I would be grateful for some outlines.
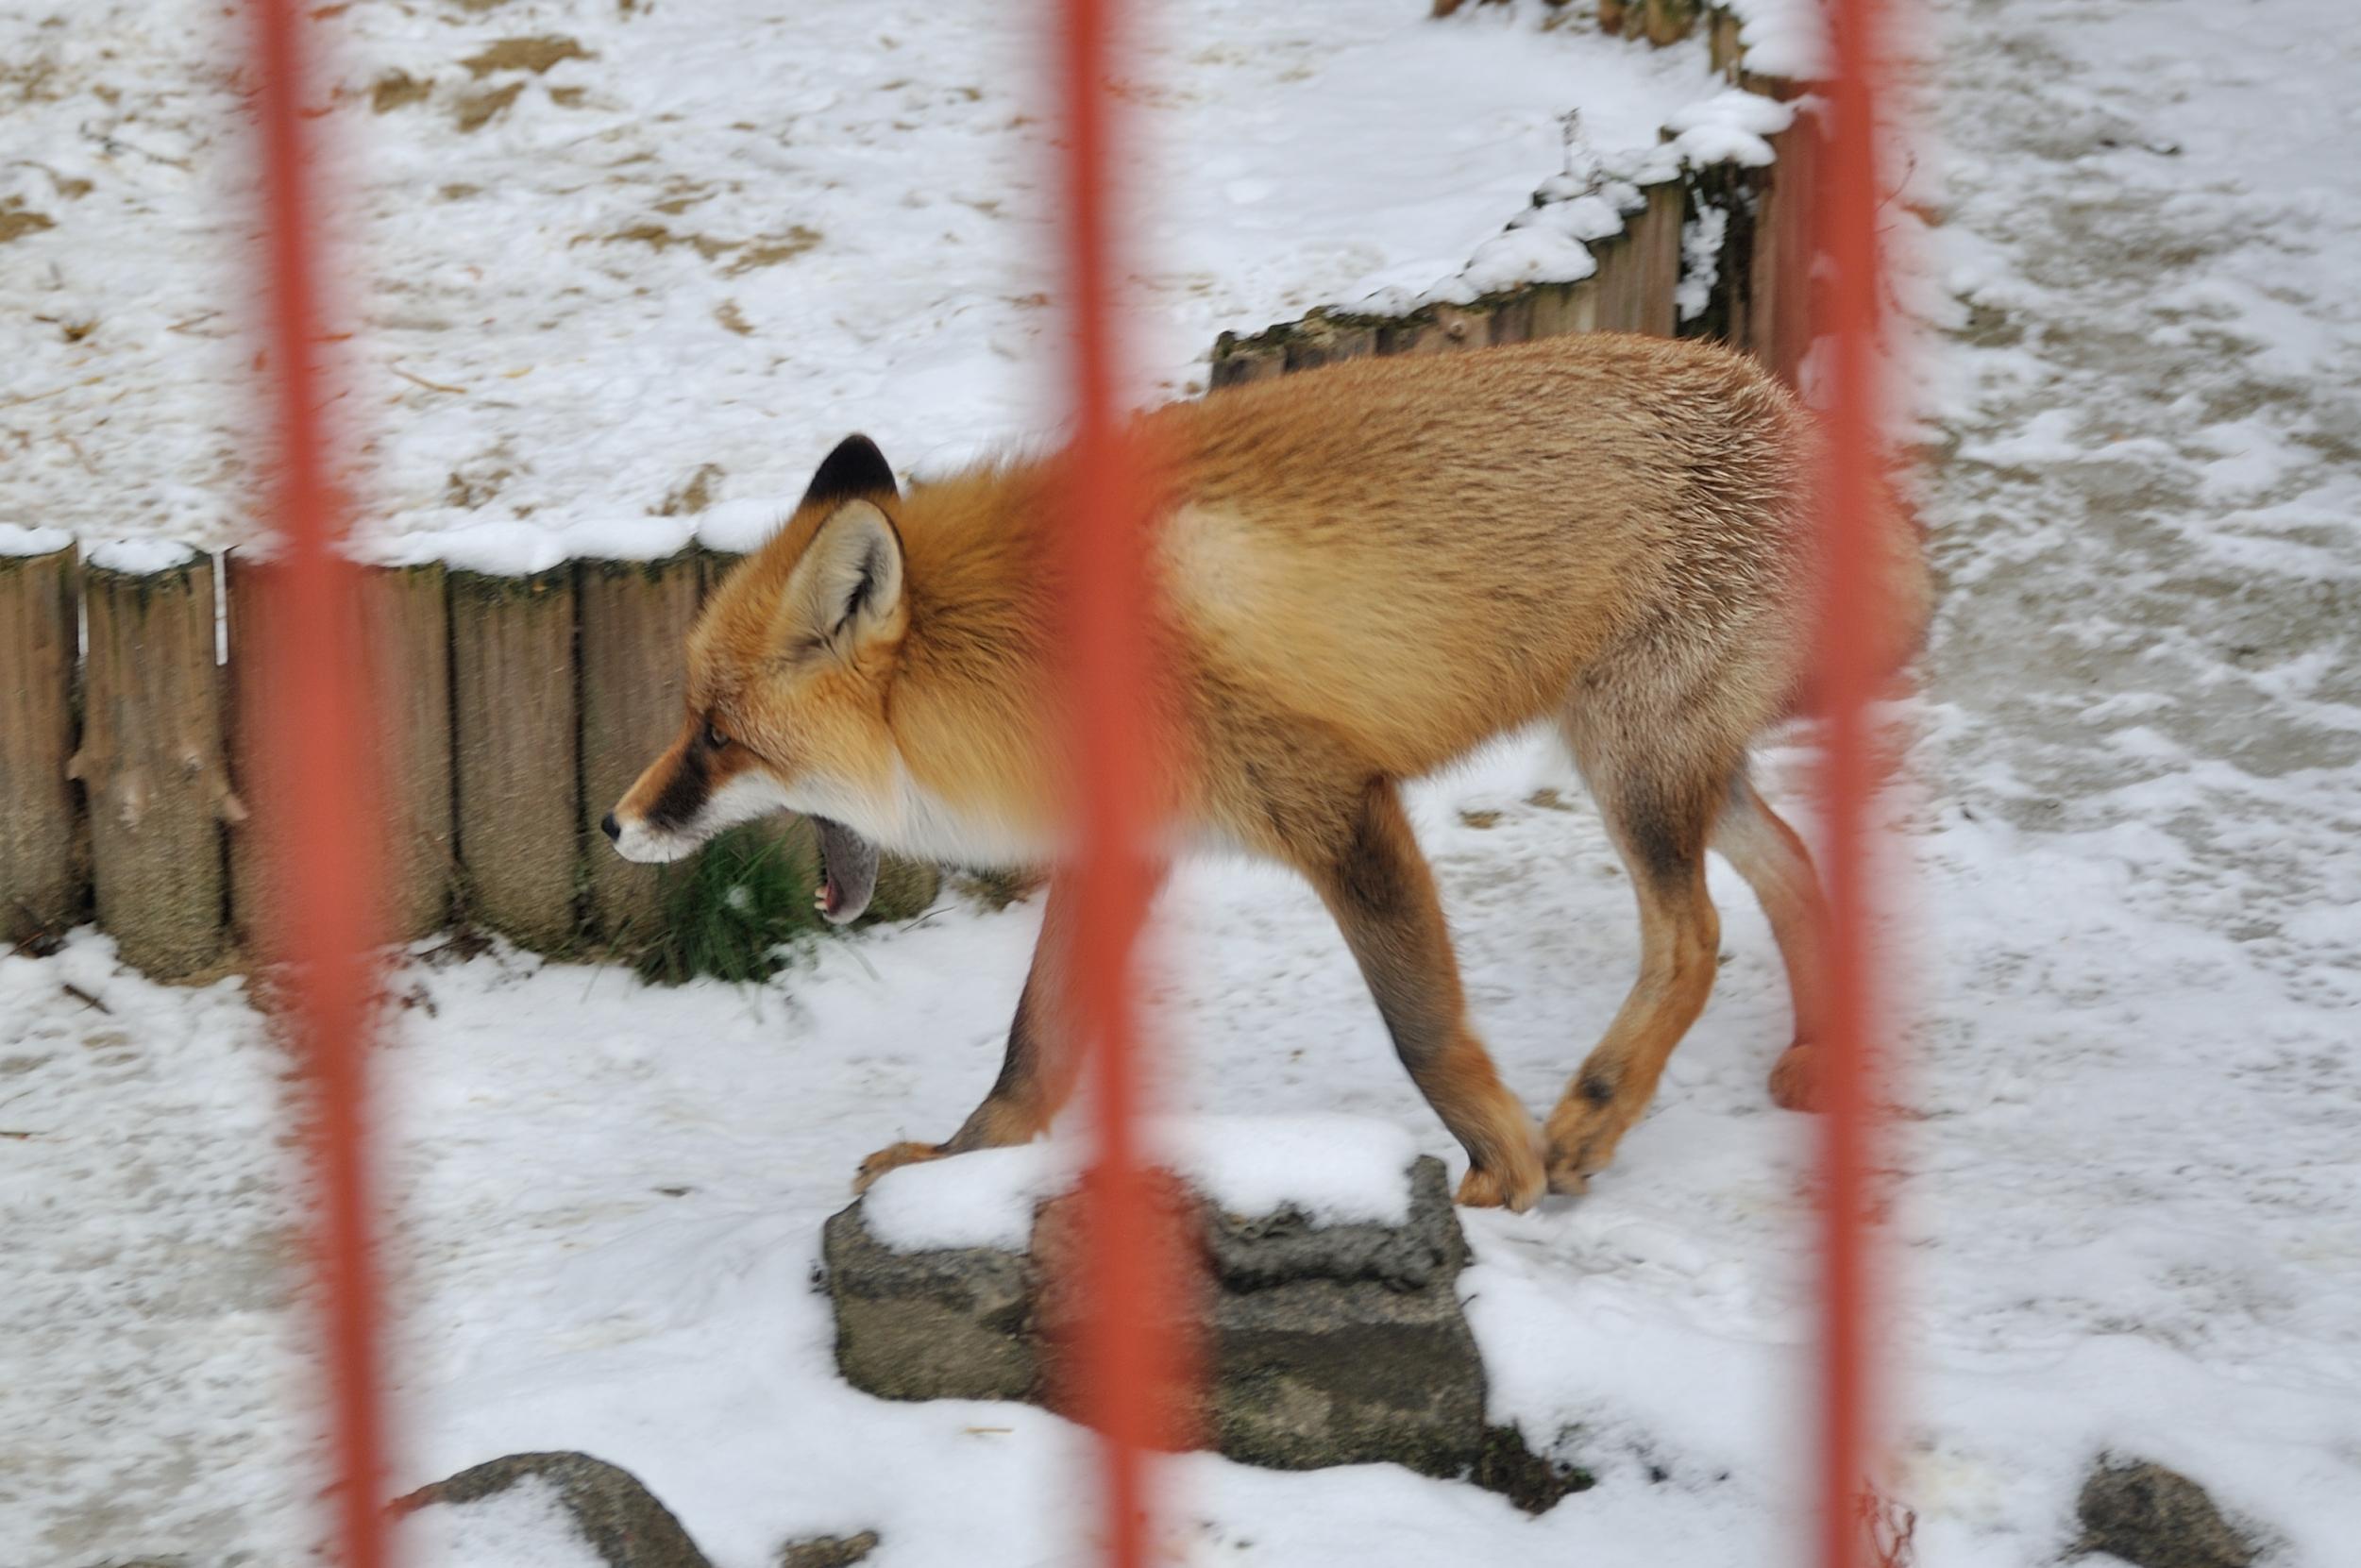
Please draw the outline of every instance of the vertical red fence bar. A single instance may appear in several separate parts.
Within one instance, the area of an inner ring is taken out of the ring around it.
[[[1067,504],[1070,712],[1080,771],[1071,1012],[1091,1054],[1097,1136],[1083,1281],[1088,1305],[1078,1345],[1083,1412],[1101,1438],[1107,1560],[1118,1568],[1142,1568],[1153,1531],[1148,1447],[1169,1433],[1161,1407],[1174,1386],[1175,1335],[1164,1291],[1160,1242],[1134,1122],[1141,1093],[1130,971],[1155,881],[1151,866],[1154,733],[1144,495],[1138,456],[1119,432],[1117,405],[1121,364],[1111,191],[1115,127],[1108,92],[1118,8],[1114,0],[1063,0],[1060,73],[1065,102],[1064,270],[1072,334],[1071,393],[1074,433]]]
[[[260,271],[269,290],[265,363],[275,430],[259,470],[276,479],[269,503],[280,566],[263,658],[272,661],[276,700],[261,712],[264,793],[252,801],[274,869],[272,955],[292,961],[295,1040],[307,1076],[328,1392],[330,1396],[339,1557],[347,1568],[380,1568],[387,1559],[382,1509],[383,1421],[378,1375],[379,1295],[373,1256],[365,1054],[373,982],[371,960],[379,823],[367,758],[375,752],[353,566],[336,546],[345,525],[326,411],[337,391],[324,368],[320,193],[306,106],[311,17],[293,0],[248,0],[263,184]]]
[[[1871,937],[1873,872],[1868,817],[1877,782],[1866,710],[1876,678],[1873,647],[1884,619],[1873,530],[1880,487],[1879,330],[1882,285],[1877,231],[1876,82],[1881,0],[1836,0],[1830,12],[1832,48],[1831,122],[1819,214],[1820,244],[1830,263],[1821,299],[1830,347],[1824,519],[1829,564],[1816,652],[1827,705],[1825,759],[1830,910],[1825,1117],[1822,1127],[1823,1305],[1819,1507],[1822,1560],[1827,1568],[1862,1568],[1868,1538],[1863,1509],[1874,1432],[1877,1284],[1868,1215],[1875,1137],[1878,1010]]]

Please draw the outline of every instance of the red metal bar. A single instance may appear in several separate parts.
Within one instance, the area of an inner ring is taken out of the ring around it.
[[[1830,346],[1824,520],[1829,565],[1816,652],[1826,710],[1824,770],[1830,905],[1822,1164],[1823,1277],[1820,1462],[1821,1557],[1827,1568],[1861,1568],[1865,1542],[1862,1509],[1871,1458],[1877,1298],[1868,1212],[1875,1138],[1877,1014],[1871,936],[1873,881],[1868,817],[1877,783],[1866,710],[1880,671],[1872,666],[1874,631],[1884,624],[1873,534],[1880,461],[1878,339],[1882,286],[1878,242],[1874,107],[1881,0],[1836,0],[1831,9],[1833,65],[1828,153],[1818,203],[1821,244],[1831,266],[1820,295]]]
[[[323,413],[334,391],[323,367],[318,191],[306,103],[308,18],[292,0],[250,0],[251,41],[263,177],[264,219],[258,258],[268,290],[266,371],[276,425],[271,519],[278,540],[277,599],[263,622],[275,698],[261,712],[265,794],[251,802],[274,865],[272,954],[293,961],[295,1035],[312,1094],[309,1131],[314,1172],[326,1377],[330,1393],[339,1556],[347,1568],[379,1568],[387,1560],[381,1490],[384,1418],[379,1385],[379,1286],[374,1265],[365,1061],[374,980],[371,955],[380,818],[372,805],[374,781],[360,760],[374,753],[361,627],[355,625],[353,567],[336,547],[346,517],[334,489],[330,431]]]
[[[1131,972],[1155,880],[1152,865],[1154,735],[1144,489],[1137,455],[1119,432],[1117,402],[1122,356],[1117,302],[1110,172],[1116,132],[1107,84],[1115,43],[1115,0],[1063,0],[1061,72],[1065,109],[1065,277],[1072,330],[1072,442],[1067,525],[1071,615],[1068,672],[1080,776],[1073,947],[1068,965],[1075,1019],[1091,1051],[1098,1134],[1083,1280],[1089,1305],[1078,1345],[1083,1414],[1100,1434],[1107,1560],[1118,1568],[1142,1568],[1153,1529],[1149,1446],[1171,1439],[1178,1354],[1169,1273],[1134,1126],[1141,1090]]]

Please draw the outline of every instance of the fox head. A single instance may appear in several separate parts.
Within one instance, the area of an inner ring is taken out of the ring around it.
[[[892,473],[875,444],[859,434],[844,440],[822,464],[783,531],[723,582],[688,639],[684,721],[675,742],[649,765],[600,824],[619,853],[637,862],[682,859],[720,830],[776,812],[799,812],[815,818],[823,860],[822,912],[838,922],[858,917],[872,892],[878,855],[869,837],[844,820],[892,791],[897,754],[884,716],[886,685],[908,622],[902,543],[892,515],[900,500]]]

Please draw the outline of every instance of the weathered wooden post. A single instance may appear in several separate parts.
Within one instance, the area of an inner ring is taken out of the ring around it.
[[[213,558],[178,546],[145,546],[93,557],[82,573],[89,625],[84,734],[72,769],[88,790],[96,914],[100,925],[115,936],[124,962],[156,978],[180,978],[206,971],[223,956],[226,875],[222,822],[241,814],[228,784],[216,643]]]
[[[1593,252],[1598,261],[1596,325],[1598,329],[1672,337],[1678,327],[1677,291],[1681,264],[1680,244],[1685,195],[1682,184],[1675,179],[1644,188],[1645,207],[1626,214],[1623,232],[1594,244]]]
[[[1275,329],[1244,339],[1227,330],[1219,335],[1209,362],[1208,389],[1218,389],[1279,376],[1288,369],[1282,329]]]
[[[582,831],[590,847],[587,882],[591,918],[601,938],[612,947],[627,948],[660,918],[665,868],[626,862],[595,837],[598,821],[678,733],[683,719],[683,643],[695,619],[700,599],[700,557],[691,548],[653,561],[594,560],[578,563],[582,797]]]
[[[380,801],[388,815],[389,841],[380,866],[385,881],[384,917],[389,937],[409,940],[440,930],[448,920],[458,866],[453,812],[454,746],[450,632],[446,569],[439,562],[367,568],[361,575],[362,608],[379,722],[384,733]]]
[[[1531,340],[1598,330],[1600,327],[1600,286],[1596,274],[1577,282],[1535,285],[1526,306],[1526,336]]]
[[[1741,40],[1742,22],[1735,12],[1724,5],[1715,5],[1709,11],[1709,59],[1712,72],[1730,81],[1737,81],[1742,66],[1744,51]]]
[[[1690,35],[1697,17],[1698,0],[1644,0],[1644,31],[1650,44],[1661,47],[1681,41]]]
[[[358,618],[371,683],[378,752],[369,762],[379,782],[384,831],[379,933],[390,940],[407,940],[438,931],[448,919],[454,877],[449,640],[444,568],[432,564],[363,569],[346,613]],[[275,894],[259,822],[278,805],[261,777],[259,716],[275,698],[282,679],[259,655],[267,643],[263,619],[275,612],[276,571],[267,556],[234,548],[224,561],[229,650],[228,705],[233,775],[246,816],[230,834],[231,920],[236,935],[249,946],[269,929],[267,903]]]
[[[1638,330],[1666,338],[1677,334],[1678,326],[1678,293],[1683,265],[1682,240],[1686,203],[1685,183],[1676,178],[1644,188],[1647,207],[1630,220],[1628,229],[1637,267]]]
[[[1528,285],[1505,293],[1489,296],[1482,302],[1489,316],[1488,344],[1496,346],[1531,341],[1534,336],[1536,286]]]
[[[1324,311],[1315,311],[1294,324],[1285,342],[1283,352],[1285,371],[1292,372],[1376,353],[1377,327],[1374,321],[1353,317],[1333,317]]]
[[[1488,306],[1481,302],[1468,305],[1435,304],[1423,307],[1379,329],[1377,352],[1385,355],[1453,352],[1488,346],[1492,341],[1491,312]]]
[[[528,947],[550,953],[571,947],[577,935],[576,898],[582,863],[575,652],[576,594],[573,567],[563,565],[527,575],[502,576],[464,570],[449,573],[458,840],[464,887],[474,916]]]
[[[1810,345],[1812,272],[1815,247],[1813,185],[1820,130],[1816,118],[1799,111],[1791,126],[1769,136],[1777,160],[1760,174],[1762,181],[1753,229],[1744,346],[1785,382],[1794,385]]]
[[[75,792],[69,774],[74,750],[74,683],[77,650],[76,551],[66,535],[53,531],[0,529],[0,944],[66,929],[79,915],[82,890]]]

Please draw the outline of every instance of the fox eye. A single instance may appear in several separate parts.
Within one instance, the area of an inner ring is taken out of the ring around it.
[[[731,743],[731,739],[714,721],[709,719],[704,727],[704,741],[709,748],[716,750],[726,749]]]

